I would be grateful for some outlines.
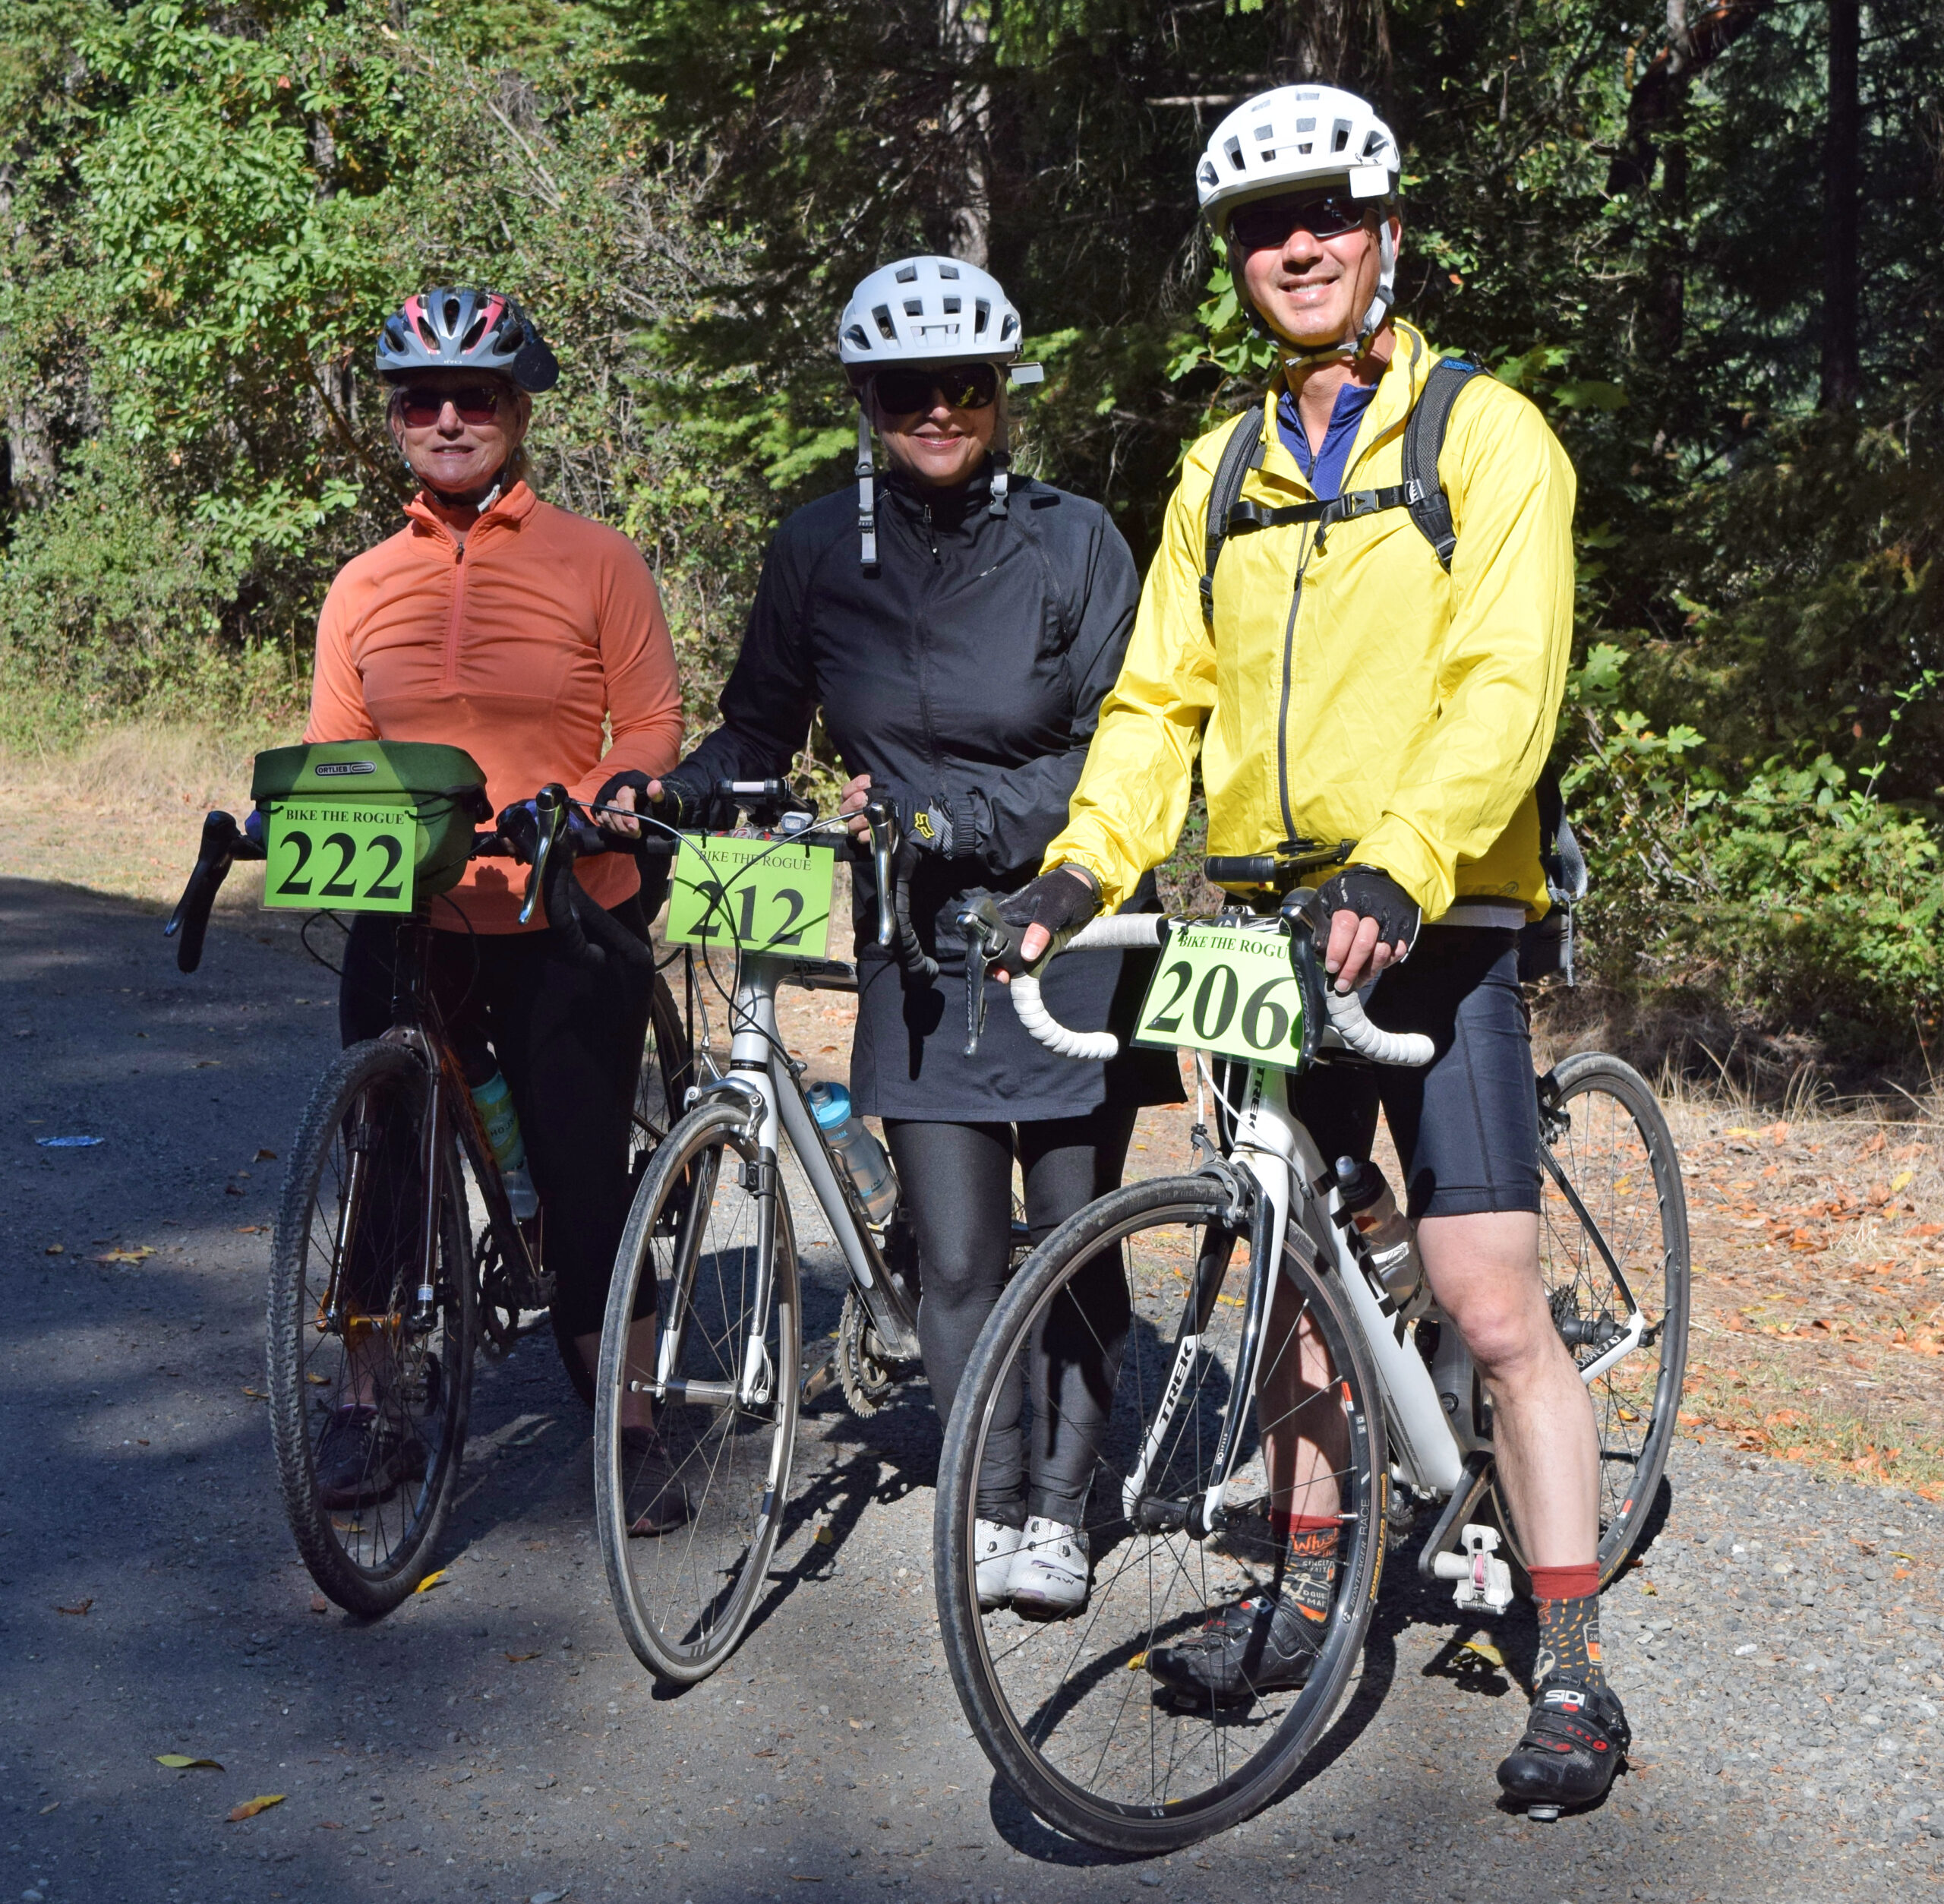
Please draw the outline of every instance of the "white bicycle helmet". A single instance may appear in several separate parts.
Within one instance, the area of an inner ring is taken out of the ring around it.
[[[871,425],[864,396],[873,372],[889,366],[988,362],[1007,369],[1011,380],[1024,384],[1040,381],[1041,367],[1017,362],[1024,337],[1021,316],[996,279],[978,266],[947,257],[923,254],[895,261],[870,273],[855,286],[839,321],[839,352],[860,403],[857,462],[861,560],[867,569],[877,565]],[[1002,398],[999,404],[993,443],[990,513],[1006,514],[1009,457],[1006,411]]]
[[[1384,202],[1396,194],[1402,158],[1394,134],[1367,102],[1340,89],[1321,85],[1283,86],[1254,97],[1226,115],[1215,128],[1196,170],[1199,203],[1216,238],[1226,240],[1231,215],[1242,204],[1310,188],[1341,187],[1356,198]],[[1396,249],[1389,221],[1379,219],[1380,273],[1377,291],[1355,335],[1319,350],[1289,350],[1299,359],[1359,354],[1386,317],[1394,299]],[[1253,312],[1232,247],[1230,261],[1239,298]]]

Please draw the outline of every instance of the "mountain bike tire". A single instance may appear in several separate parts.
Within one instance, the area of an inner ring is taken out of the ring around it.
[[[399,1044],[371,1040],[343,1050],[324,1071],[300,1123],[280,1201],[268,1291],[267,1369],[270,1422],[282,1501],[298,1550],[317,1587],[341,1607],[367,1618],[387,1613],[412,1592],[429,1568],[456,1491],[469,1417],[475,1331],[475,1281],[456,1148],[449,1148],[428,1193],[438,1198],[437,1296],[428,1328],[413,1322],[428,1188],[422,1181],[423,1135],[432,1081],[423,1060]],[[369,1407],[380,1435],[393,1437],[407,1453],[398,1461],[380,1458],[384,1443],[374,1437],[371,1460],[351,1498],[327,1498],[317,1473],[320,1443],[344,1411]]]

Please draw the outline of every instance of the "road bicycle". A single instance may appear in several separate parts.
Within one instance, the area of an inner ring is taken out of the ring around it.
[[[197,970],[216,893],[235,861],[268,859],[266,901],[391,911],[399,920],[390,1028],[338,1053],[317,1081],[290,1149],[273,1242],[268,1296],[267,1404],[283,1505],[300,1553],[318,1587],[346,1610],[372,1618],[397,1606],[430,1571],[457,1490],[469,1420],[475,1348],[510,1346],[523,1313],[549,1309],[553,1287],[543,1265],[545,1211],[519,1220],[468,1087],[461,1053],[428,976],[432,907],[471,856],[528,857],[527,906],[544,895],[547,915],[582,958],[652,958],[592,902],[576,903],[571,868],[579,856],[628,844],[576,819],[563,788],[542,789],[522,841],[473,825],[494,819],[477,767],[459,750],[361,743],[276,750],[257,758],[256,810],[242,829],[226,812],[207,816],[197,865],[166,932],[179,938],[179,969]],[[684,1021],[658,972],[635,1110],[639,1169],[678,1113],[693,1070]],[[353,1414],[368,1417],[364,1473],[351,1486],[320,1486],[317,1455],[324,1436]],[[561,1343],[569,1372],[587,1385],[576,1348]]]
[[[732,1653],[757,1609],[788,1497],[799,1410],[835,1382],[855,1413],[874,1414],[918,1358],[917,1258],[886,1157],[872,1208],[818,1123],[801,1063],[791,1058],[778,1031],[776,996],[784,985],[855,993],[856,969],[820,955],[836,858],[860,858],[842,816],[820,820],[779,782],[723,783],[718,793],[768,823],[740,836],[685,835],[671,905],[671,932],[693,894],[698,936],[735,949],[727,1071],[693,1090],[691,1106],[658,1150],[636,1195],[611,1281],[595,1389],[596,1520],[615,1609],[631,1648],[661,1682],[680,1687],[704,1678]],[[793,1157],[834,1236],[849,1279],[835,1340],[804,1366],[797,1253],[784,1164]],[[876,886],[878,938],[908,970],[936,975],[910,926],[906,901],[911,854],[888,807],[866,807]],[[642,1528],[643,1508],[673,1486],[686,1495],[686,1518],[658,1534]],[[631,1343],[631,1324],[653,1312],[652,1352]],[[654,1416],[652,1434],[637,1422],[644,1401]],[[684,870],[691,848],[702,864],[692,880]],[[708,852],[737,856],[709,871]]]
[[[1116,917],[1087,926],[1072,947],[1161,946],[1137,1037],[1196,1048],[1200,1076],[1217,1094],[1219,1145],[1198,1127],[1198,1171],[1122,1187],[1079,1211],[1032,1252],[1002,1297],[967,1369],[945,1441],[935,1519],[935,1560],[943,1644],[964,1715],[993,1763],[1039,1815],[1070,1835],[1113,1849],[1155,1852],[1229,1827],[1283,1795],[1331,1723],[1357,1669],[1388,1542],[1403,1537],[1422,1504],[1442,1503],[1419,1561],[1426,1577],[1456,1578],[1460,1604],[1497,1610],[1524,1559],[1492,1460],[1491,1406],[1463,1342],[1423,1288],[1366,1245],[1332,1168],[1289,1105],[1287,1080],[1311,1062],[1424,1064],[1431,1042],[1376,1028],[1355,996],[1325,990],[1318,971],[1321,902],[1294,882],[1311,859],[1210,860],[1210,882],[1245,890],[1248,906],[1202,920]],[[1542,1274],[1554,1319],[1594,1400],[1600,1440],[1600,1578],[1611,1580],[1640,1535],[1660,1484],[1676,1422],[1686,1356],[1690,1268],[1684,1199],[1672,1137],[1644,1079],[1614,1056],[1573,1056],[1538,1079]],[[1091,1596],[1075,1618],[1042,1624],[979,1607],[973,1530],[990,1449],[1063,1432],[1033,1394],[1030,1346],[1056,1323],[1082,1344],[1111,1392],[1082,1523],[1092,1555]],[[1322,1464],[1302,1480],[1330,1488],[1341,1530],[1333,1598],[1303,1684],[1225,1701],[1172,1690],[1147,1672],[1150,1653],[1196,1634],[1217,1609],[1277,1584],[1287,1542],[1273,1531],[1270,1461],[1299,1430]],[[1112,1035],[1070,1033],[1049,1018],[1031,974],[1011,987],[1021,1021],[1052,1050],[1098,1061],[1113,1054]]]

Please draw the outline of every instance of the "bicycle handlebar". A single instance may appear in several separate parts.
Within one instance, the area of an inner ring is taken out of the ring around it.
[[[1327,1025],[1323,1041],[1381,1064],[1413,1066],[1428,1064],[1435,1053],[1432,1040],[1422,1034],[1390,1032],[1371,1023],[1356,993],[1325,990],[1324,997]],[[1009,986],[1015,1012],[1028,1034],[1058,1055],[1087,1061],[1104,1062],[1119,1054],[1120,1040],[1112,1032],[1079,1032],[1059,1025],[1044,1005],[1038,973],[1015,974]],[[1064,951],[1152,948],[1160,943],[1165,920],[1158,914],[1118,914],[1094,920],[1068,940]]]

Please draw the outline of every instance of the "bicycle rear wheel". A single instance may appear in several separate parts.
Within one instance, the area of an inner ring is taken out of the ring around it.
[[[718,1102],[701,1104],[668,1134],[636,1195],[611,1286],[596,1384],[595,1468],[598,1526],[615,1608],[631,1647],[660,1681],[679,1686],[705,1678],[734,1649],[758,1607],[787,1495],[799,1396],[800,1312],[793,1235],[781,1172],[749,1135],[746,1107]],[[630,1325],[646,1284],[659,1321],[654,1367],[630,1366]],[[686,1495],[686,1518],[656,1534],[643,1529],[644,1512],[673,1485]],[[623,1427],[629,1401],[652,1394],[655,1427],[652,1439]]]
[[[1367,1354],[1330,1277],[1314,1274],[1311,1239],[1295,1232],[1281,1265],[1292,1296],[1327,1349],[1330,1374],[1294,1411],[1304,1432],[1347,1450],[1336,1471],[1343,1527],[1335,1599],[1305,1685],[1256,1692],[1245,1705],[1188,1703],[1144,1671],[1149,1653],[1194,1634],[1218,1609],[1277,1582],[1286,1542],[1273,1533],[1256,1407],[1252,1406],[1222,1529],[1198,1536],[1198,1516],[1237,1365],[1248,1273],[1222,1219],[1226,1189],[1208,1177],[1137,1183],[1097,1200],[1055,1231],[1023,1265],[988,1322],[964,1379],[946,1435],[935,1520],[935,1561],[947,1659],[966,1716],[989,1757],[1038,1814],[1070,1835],[1107,1848],[1153,1853],[1224,1830],[1276,1798],[1330,1720],[1359,1661],[1382,1563],[1385,1458],[1382,1413]],[[1030,1378],[1035,1334],[1054,1317],[1112,1406],[1094,1449],[1081,1519],[1093,1561],[1090,1599],[1077,1617],[1046,1625],[978,1608],[974,1534],[981,1476],[1008,1464],[1008,1426],[1024,1394],[1024,1448],[1033,1449],[1049,1418]],[[1264,1342],[1264,1382],[1293,1350],[1287,1340]],[[1131,1323],[1117,1358],[1112,1345],[1122,1297]]]
[[[1608,1362],[1589,1382],[1601,1447],[1599,1568],[1603,1586],[1615,1575],[1636,1543],[1659,1486],[1675,1430],[1685,1369],[1690,1299],[1690,1250],[1684,1195],[1675,1144],[1649,1085],[1634,1068],[1610,1054],[1582,1053],[1567,1058],[1541,1081],[1541,1271],[1555,1321],[1582,1372]],[[1495,1507],[1515,1557],[1525,1565],[1508,1505],[1494,1481]],[[1624,1341],[1637,1307],[1639,1340],[1610,1360]]]
[[[322,1591],[350,1612],[374,1617],[398,1605],[424,1576],[456,1488],[469,1413],[475,1326],[475,1284],[456,1151],[448,1145],[428,1186],[424,1164],[432,1078],[423,1059],[399,1045],[374,1040],[344,1050],[326,1070],[301,1123],[278,1215],[269,1295],[267,1373],[273,1438],[286,1512],[305,1565]],[[436,1239],[434,1304],[421,1315],[416,1306],[422,1242],[429,1215]]]

